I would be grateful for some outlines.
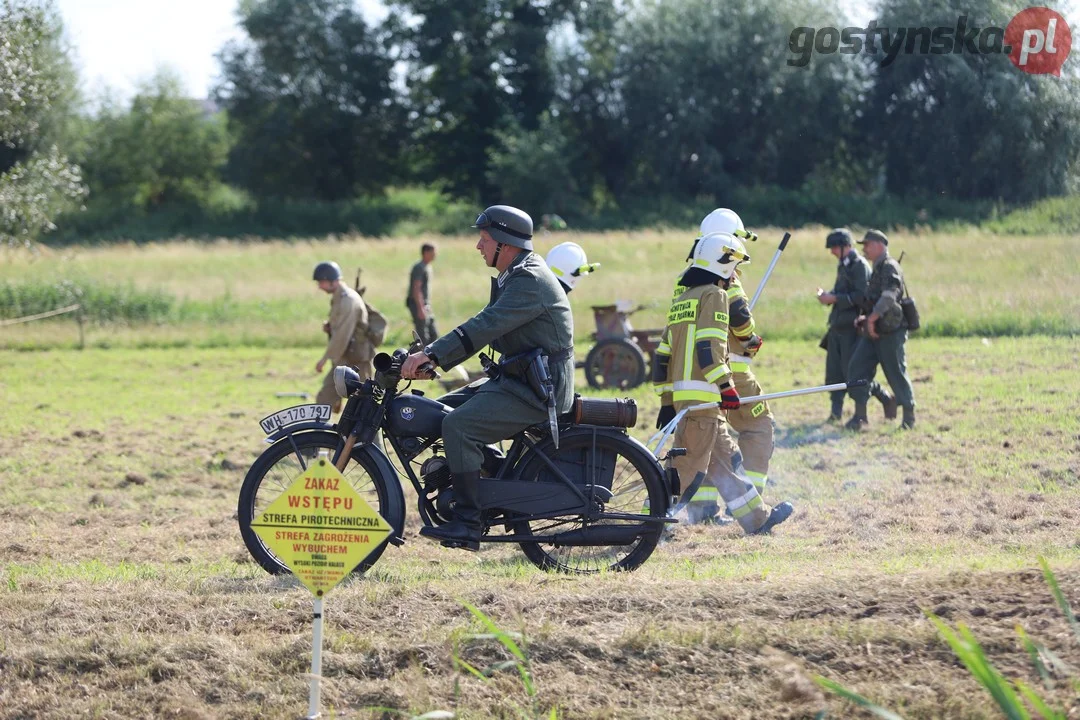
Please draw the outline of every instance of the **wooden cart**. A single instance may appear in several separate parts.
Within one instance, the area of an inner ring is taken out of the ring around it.
[[[589,351],[582,366],[589,386],[596,389],[616,389],[623,390],[636,387],[645,382],[655,357],[655,352],[664,330],[634,330],[629,321],[629,316],[645,306],[629,309],[628,304],[619,303],[614,305],[592,306],[597,329],[593,336],[596,343]]]

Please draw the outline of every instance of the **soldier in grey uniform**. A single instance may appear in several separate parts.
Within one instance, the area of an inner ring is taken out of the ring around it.
[[[892,390],[896,401],[903,409],[902,429],[912,429],[915,424],[913,389],[906,370],[905,344],[907,337],[907,327],[900,301],[903,296],[903,274],[899,263],[888,254],[888,239],[880,230],[869,230],[861,241],[867,258],[872,263],[873,271],[868,284],[867,296],[862,308],[863,313],[854,322],[861,333],[848,368],[848,380],[872,380],[879,362]],[[845,427],[852,430],[860,430],[868,424],[866,406],[871,387],[855,387],[849,391],[856,404],[855,414]]]
[[[520,369],[507,359],[539,349],[548,359],[549,371],[554,384],[555,413],[569,412],[573,401],[573,320],[567,296],[542,258],[532,251],[533,223],[528,214],[511,206],[495,205],[480,214],[473,226],[481,231],[477,245],[486,265],[500,272],[492,281],[490,301],[483,310],[421,351],[410,355],[402,367],[403,378],[418,379],[424,377],[423,366],[430,362],[443,369],[450,369],[489,345],[503,355],[503,375],[481,385],[444,419],[442,428],[447,457],[453,477],[455,520],[442,526],[423,528],[420,533],[449,545],[477,551],[482,528],[478,490],[484,445],[508,438],[530,426],[547,422],[549,415],[547,404],[530,388]]]
[[[854,250],[851,232],[846,228],[838,228],[829,233],[826,239],[826,247],[838,260],[837,275],[833,290],[829,292],[818,289],[818,301],[823,305],[831,306],[828,321],[828,332],[823,343],[827,349],[825,384],[843,383],[848,380],[847,372],[858,338],[854,323],[866,298],[871,270],[870,264]],[[871,394],[883,404],[885,419],[896,419],[897,403],[893,396],[875,381],[871,386]],[[831,406],[830,422],[841,422],[845,390],[831,392]]]

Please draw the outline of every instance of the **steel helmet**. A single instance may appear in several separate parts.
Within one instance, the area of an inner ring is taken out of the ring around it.
[[[487,230],[497,242],[526,250],[533,250],[532,238],[533,230],[533,223],[531,217],[522,210],[506,205],[495,205],[487,208],[479,214],[472,227]]]
[[[700,238],[694,249],[693,257],[687,271],[697,268],[725,279],[730,279],[734,274],[737,264],[750,262],[750,257],[746,251],[745,245],[742,240],[728,233],[710,233]]]
[[[340,280],[342,276],[340,268],[336,262],[331,261],[319,262],[315,267],[313,275],[313,279],[317,281],[329,281]]]
[[[826,238],[826,248],[829,249],[836,247],[849,246],[853,244],[853,238],[851,232],[846,228],[838,228],[831,231]]]
[[[600,267],[599,263],[589,263],[585,252],[581,246],[572,242],[564,242],[552,248],[547,255],[545,259],[549,267],[568,292],[574,289],[580,277],[594,271]]]

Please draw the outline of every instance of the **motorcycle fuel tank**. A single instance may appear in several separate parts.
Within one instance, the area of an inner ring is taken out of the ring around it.
[[[403,395],[392,400],[388,409],[388,422],[391,433],[400,437],[440,437],[442,420],[453,409],[437,401],[416,395]]]

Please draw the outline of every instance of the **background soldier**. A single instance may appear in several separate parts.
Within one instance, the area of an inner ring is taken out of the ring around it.
[[[334,388],[333,371],[337,365],[354,365],[362,380],[372,377],[374,370],[372,361],[376,350],[367,337],[368,315],[367,308],[363,300],[357,292],[341,281],[341,270],[336,262],[320,262],[315,268],[313,275],[319,289],[331,295],[329,320],[322,327],[329,337],[327,349],[315,366],[316,372],[321,373],[329,360],[330,368],[316,397],[316,403],[330,404],[334,413],[340,411],[341,399]]]
[[[855,348],[848,370],[849,380],[873,379],[877,364],[880,363],[898,404],[903,407],[902,429],[911,429],[915,424],[913,389],[906,371],[905,344],[907,337],[907,326],[900,303],[903,293],[903,275],[899,263],[888,255],[888,239],[880,230],[869,230],[859,243],[863,244],[865,254],[872,264],[873,269],[862,314],[854,322],[862,333]],[[868,387],[855,387],[850,392],[856,404],[855,414],[846,427],[853,430],[860,430],[868,424],[866,413],[867,398],[872,390]]]
[[[822,304],[831,306],[828,322],[828,332],[824,341],[827,353],[826,364],[826,385],[848,381],[848,367],[858,339],[854,323],[860,313],[860,308],[866,300],[871,269],[869,263],[854,250],[852,235],[848,229],[840,228],[832,231],[826,238],[826,247],[839,261],[836,280],[832,292],[825,292],[819,287],[817,293],[818,301]],[[895,398],[876,382],[871,384],[871,393],[883,404],[885,419],[896,419],[897,405]],[[839,422],[842,417],[845,390],[831,392],[831,409],[829,422]]]
[[[481,231],[477,246],[487,266],[497,269],[500,274],[492,280],[491,302],[482,311],[424,349],[409,356],[402,368],[402,378],[422,378],[421,366],[430,362],[446,370],[462,362],[489,344],[506,358],[539,349],[546,355],[555,390],[555,413],[569,412],[573,401],[574,364],[573,351],[573,320],[567,296],[541,257],[532,252],[532,219],[521,210],[498,204],[481,212],[473,226]],[[448,546],[477,550],[483,527],[478,486],[485,444],[500,441],[528,427],[549,421],[548,405],[533,392],[517,364],[501,363],[502,375],[483,384],[443,420],[442,427],[447,459],[450,466],[455,499],[454,520],[442,526],[422,528],[421,534],[441,541]]]
[[[685,493],[709,480],[724,500],[729,511],[747,533],[765,533],[790,516],[793,506],[785,502],[769,510],[755,487],[746,484],[735,475],[730,461],[736,450],[721,410],[737,410],[741,404],[728,367],[728,306],[726,289],[738,263],[749,259],[741,241],[729,234],[715,233],[701,237],[694,247],[693,262],[682,276],[681,285],[684,289],[674,300],[669,310],[667,326],[657,353],[653,381],[661,395],[662,406],[656,424],[661,427],[671,421],[677,412],[691,406],[704,403],[720,404],[689,413],[679,425],[674,440],[676,447],[686,448],[687,454],[669,461],[678,471]]]
[[[438,337],[433,314],[430,305],[430,285],[432,273],[432,264],[435,259],[437,251],[436,246],[431,243],[424,243],[421,247],[421,259],[411,267],[406,304],[411,314],[416,332],[424,344],[432,342]]]

